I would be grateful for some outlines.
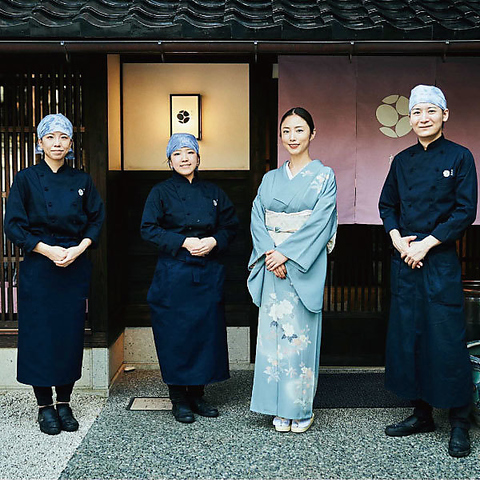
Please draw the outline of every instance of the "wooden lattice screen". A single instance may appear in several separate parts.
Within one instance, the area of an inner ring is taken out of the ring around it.
[[[59,66],[55,69],[45,70],[36,68],[32,70],[25,66],[22,72],[18,67],[12,71],[4,66],[0,72],[0,122],[1,200],[3,218],[11,184],[17,171],[36,163],[35,147],[36,137],[36,126],[42,117],[50,113],[64,113],[74,124],[74,142],[75,160],[71,165],[77,168],[84,168],[82,141],[84,130],[82,103],[82,74],[70,66]],[[2,221],[0,225],[0,333],[10,333],[17,328],[17,275],[23,252],[6,239]]]

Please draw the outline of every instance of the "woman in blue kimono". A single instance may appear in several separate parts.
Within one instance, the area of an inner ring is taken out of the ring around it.
[[[391,302],[386,351],[386,386],[396,394],[412,401],[413,415],[402,421],[385,427],[388,436],[403,436],[434,431],[435,427],[432,415],[432,407],[449,408],[451,431],[448,451],[451,456],[464,457],[470,453],[469,416],[472,391],[471,367],[465,339],[464,299],[461,277],[461,268],[456,251],[456,241],[462,237],[465,230],[475,219],[477,203],[477,178],[473,156],[467,148],[445,139],[442,128],[449,115],[445,97],[439,87],[420,85],[412,90],[409,103],[410,122],[419,142],[401,152],[394,158],[380,196],[379,209],[386,231],[390,235],[394,249],[391,261]]]
[[[251,404],[252,411],[275,416],[273,423],[277,431],[305,432],[313,422],[313,402],[317,385],[321,338],[323,294],[327,264],[327,249],[333,246],[337,225],[336,202],[336,184],[333,170],[310,158],[309,146],[316,133],[311,115],[302,108],[293,108],[285,113],[280,124],[281,141],[291,158],[283,166],[265,174],[253,204],[251,223],[253,250],[249,263],[250,272],[248,286],[254,303],[260,308],[254,380]]]
[[[38,421],[41,431],[48,434],[58,434],[61,430],[74,431],[78,429],[78,422],[73,416],[69,403],[75,381],[81,377],[86,301],[89,293],[91,266],[84,251],[98,242],[104,218],[104,206],[90,176],[85,172],[71,168],[65,160],[73,157],[72,145],[73,127],[70,121],[61,114],[51,114],[42,119],[37,128],[38,144],[36,153],[43,153],[43,159],[37,164],[17,173],[9,194],[5,218],[5,229],[7,237],[24,251],[24,259],[20,266],[18,312],[18,359],[17,378],[19,382],[32,385],[39,407]],[[56,405],[54,408],[52,386],[56,388]]]
[[[235,236],[239,224],[233,205],[223,191],[213,183],[199,180],[197,171],[200,161],[198,141],[191,134],[173,134],[169,141],[166,153],[172,172],[172,178],[156,185],[147,198],[141,224],[141,234],[144,239],[154,244],[158,250],[158,260],[154,276],[147,298],[150,308],[155,343],[163,379],[168,386],[173,407],[172,412],[176,420],[183,423],[193,423],[195,413],[208,417],[218,417],[218,410],[203,400],[204,385],[229,379],[227,344],[223,297],[225,270],[218,260]]]

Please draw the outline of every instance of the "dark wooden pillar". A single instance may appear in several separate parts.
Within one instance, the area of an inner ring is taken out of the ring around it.
[[[106,55],[90,55],[83,71],[84,80],[83,101],[85,130],[84,143],[85,164],[103,200],[107,204],[108,141],[107,76],[107,63]],[[108,299],[107,230],[106,225],[108,218],[104,225],[98,248],[90,251],[90,256],[93,266],[91,290],[89,301],[89,314],[93,335],[86,338],[86,346],[108,346]]]
[[[258,61],[250,63],[250,185],[252,202],[267,167],[276,168],[276,147],[275,134],[276,130],[278,102],[277,83],[272,77],[272,60],[259,57]],[[250,313],[250,330],[251,360],[253,361],[255,356],[258,320],[258,309],[251,302]]]

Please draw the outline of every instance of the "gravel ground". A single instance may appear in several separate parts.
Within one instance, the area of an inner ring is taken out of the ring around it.
[[[157,371],[138,371],[122,375],[112,391],[106,406],[61,475],[62,479],[266,479],[314,479],[318,478],[363,479],[377,478],[388,479],[455,479],[480,478],[480,430],[475,426],[470,433],[473,441],[472,455],[463,459],[452,459],[447,452],[449,429],[447,411],[435,410],[437,432],[402,438],[389,438],[384,435],[384,426],[410,414],[410,409],[396,408],[317,409],[315,423],[308,432],[301,434],[275,432],[271,424],[271,418],[250,412],[249,401],[253,372],[233,372],[231,380],[208,388],[207,397],[220,408],[221,416],[215,419],[197,417],[196,423],[185,425],[175,422],[170,412],[154,411],[131,412],[126,408],[132,396],[165,396],[166,390]]]
[[[28,390],[0,392],[0,478],[5,480],[34,479],[50,480],[57,479],[80,444],[108,399],[94,395],[82,393],[73,393],[71,405],[75,415],[81,425],[77,432],[62,432],[58,435],[52,436],[40,432],[37,421],[38,411],[33,391]]]

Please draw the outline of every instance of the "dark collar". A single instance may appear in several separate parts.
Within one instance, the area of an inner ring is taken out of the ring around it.
[[[39,169],[45,172],[50,173],[54,173],[47,163],[46,163],[44,159],[42,158],[40,162],[37,165]],[[62,166],[61,166],[55,174],[58,174],[63,172],[69,169],[70,168],[64,160],[64,162]]]
[[[172,180],[178,183],[186,184],[190,184],[189,180],[185,177],[174,170],[172,172]],[[198,176],[198,172],[196,169],[194,172],[194,177],[192,181],[192,184],[196,184],[199,180]]]
[[[427,152],[435,150],[443,146],[446,141],[446,140],[443,134],[439,137],[439,138],[432,142],[428,145],[426,150],[424,148],[420,141],[417,142],[417,149],[422,151],[427,151]]]

